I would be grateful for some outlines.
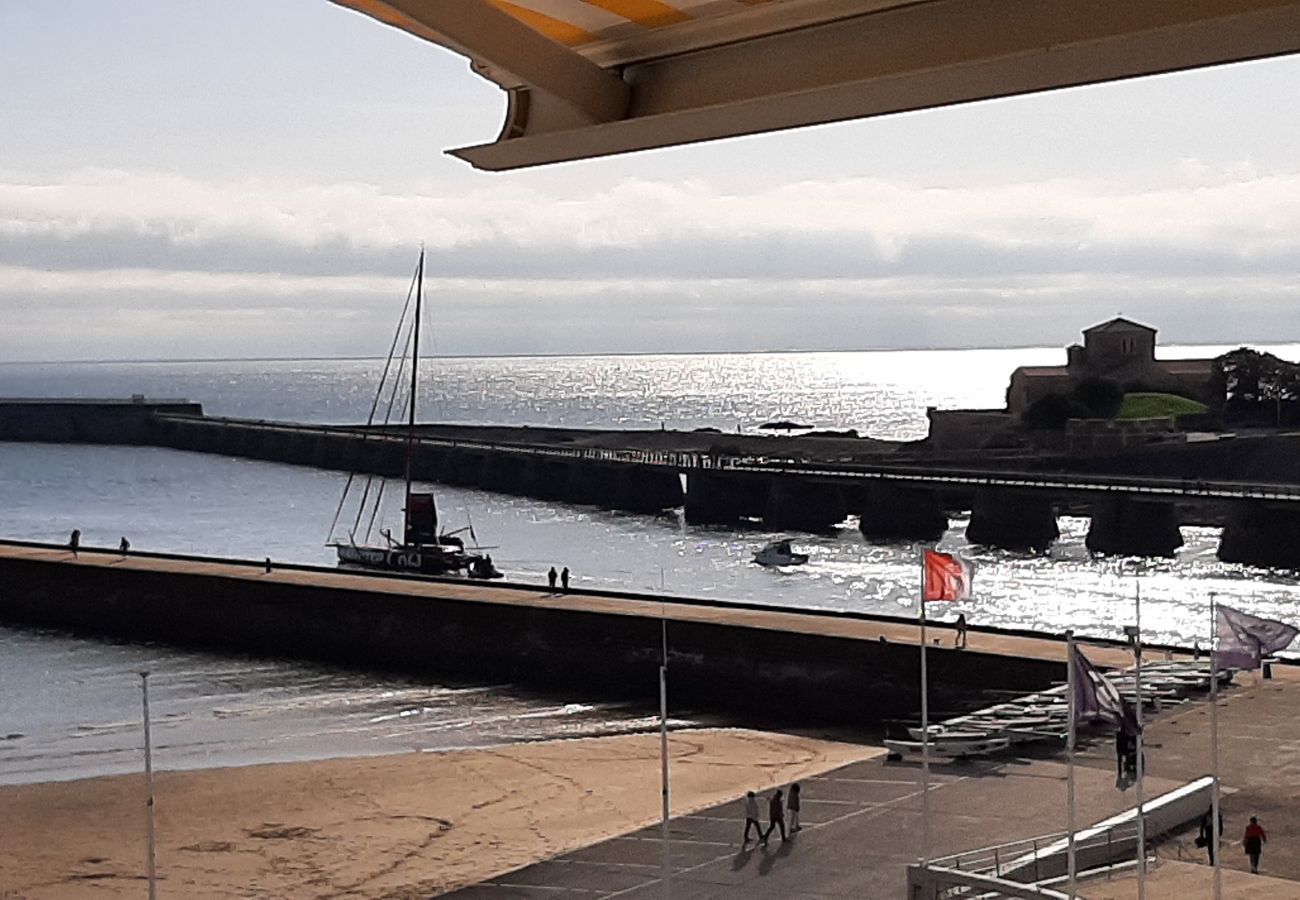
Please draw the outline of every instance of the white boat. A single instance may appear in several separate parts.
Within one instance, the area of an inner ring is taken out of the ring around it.
[[[809,555],[805,553],[798,553],[793,550],[790,539],[784,539],[769,543],[754,554],[754,562],[760,565],[775,567],[801,565],[808,562]]]
[[[929,743],[929,755],[936,758],[955,759],[991,754],[1007,749],[1010,744],[1010,738],[976,733],[949,732],[944,734],[935,735]],[[899,755],[911,755],[920,756],[923,752],[923,742],[913,740],[896,740],[888,739],[882,742],[888,750]]]

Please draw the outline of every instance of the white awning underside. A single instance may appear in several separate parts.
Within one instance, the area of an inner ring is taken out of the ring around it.
[[[1300,51],[1300,0],[332,0],[466,56],[478,73],[506,89],[510,100],[504,129],[494,143],[451,151],[480,169],[501,170],[870,116],[1292,53]]]

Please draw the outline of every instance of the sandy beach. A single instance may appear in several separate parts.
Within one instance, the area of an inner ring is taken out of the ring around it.
[[[660,804],[659,737],[647,734],[524,744],[468,751],[425,753],[163,773],[156,776],[157,864],[162,896],[196,897],[416,898],[447,890],[658,820]],[[0,812],[6,824],[0,898],[42,900],[142,896],[147,865],[143,774],[17,786],[0,790]],[[671,737],[673,813],[684,813],[884,752],[873,748],[746,730],[703,729],[679,732]]]

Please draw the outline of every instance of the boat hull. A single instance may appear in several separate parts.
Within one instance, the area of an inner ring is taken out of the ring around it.
[[[469,565],[470,559],[465,553],[436,546],[418,547],[403,546],[387,548],[335,543],[339,564],[391,572],[430,575],[443,575],[462,571]]]

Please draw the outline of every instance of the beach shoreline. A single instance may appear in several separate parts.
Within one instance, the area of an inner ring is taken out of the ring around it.
[[[251,896],[383,898],[428,897],[658,821],[661,800],[659,738],[655,733],[626,735],[531,742],[480,749],[409,753],[157,773],[156,777],[157,869],[164,893],[195,898]],[[0,897],[42,900],[139,896],[146,873],[146,812],[143,774],[0,787],[0,807],[7,811],[6,864],[0,872]],[[681,814],[884,753],[880,748],[741,729],[692,729],[675,732],[670,740],[672,811]]]

